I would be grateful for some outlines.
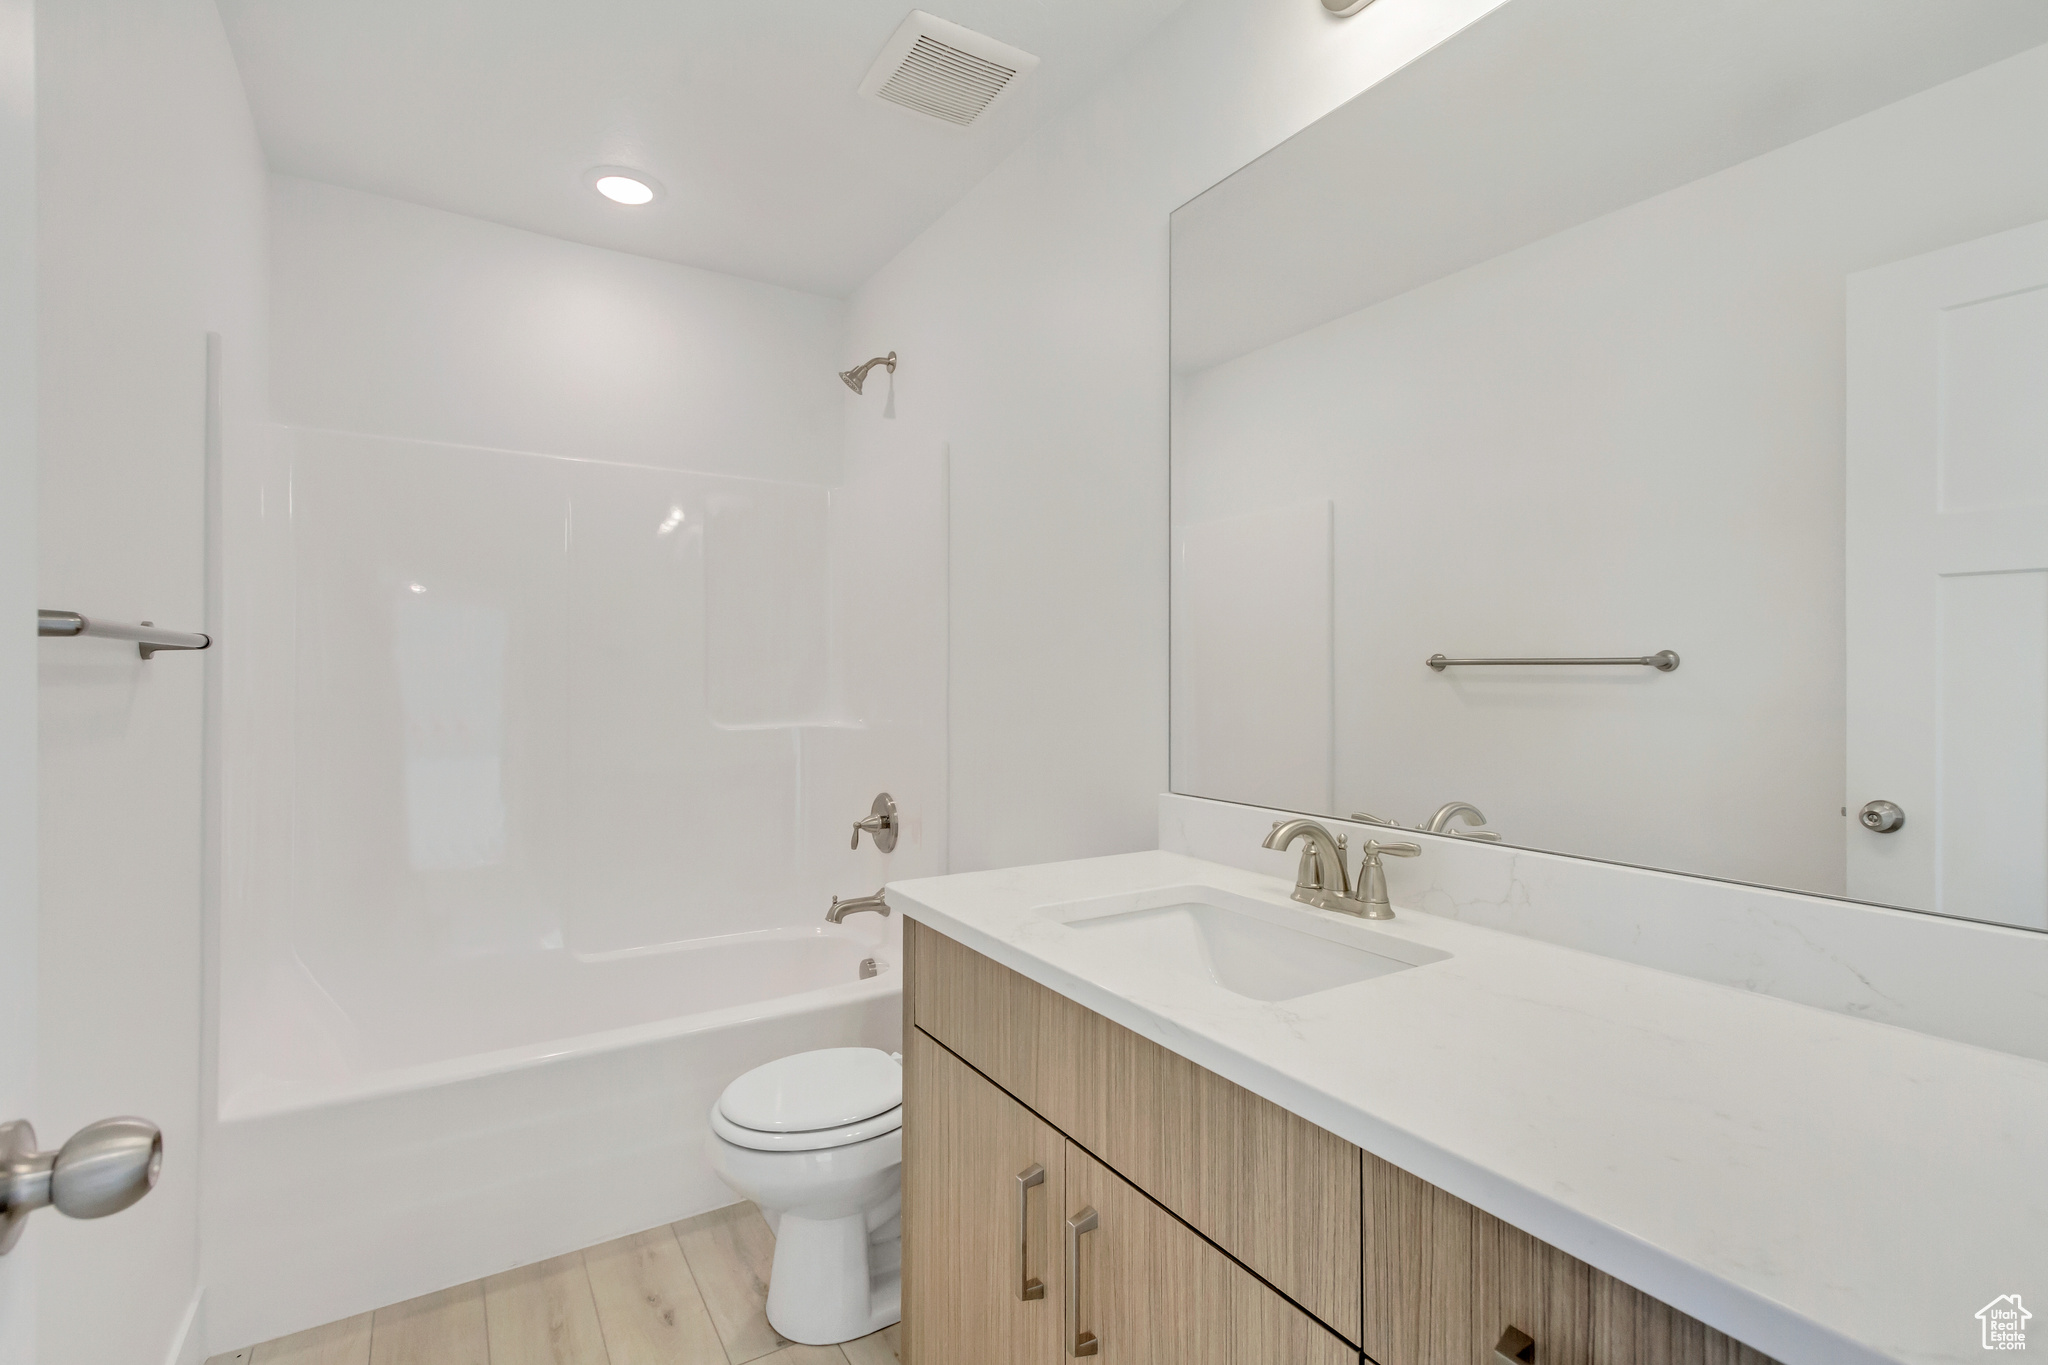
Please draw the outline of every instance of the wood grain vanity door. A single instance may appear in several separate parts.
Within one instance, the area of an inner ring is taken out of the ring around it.
[[[1062,1355],[1059,1333],[1064,1287],[1060,1234],[1065,1203],[1065,1139],[919,1030],[908,1032],[904,1145],[904,1360],[910,1365],[1056,1365]],[[1025,1186],[1020,1210],[1020,1178],[1037,1167],[1043,1180]],[[1026,1298],[1027,1280],[1037,1280],[1039,1292]]]
[[[1490,1351],[1501,1345],[1505,1334],[1518,1331],[1527,1339],[1526,1354],[1512,1354],[1514,1347],[1499,1353],[1541,1365],[1592,1365],[1592,1270],[1585,1263],[1485,1213],[1473,1210],[1475,1346]]]
[[[1584,1263],[1369,1154],[1365,1158],[1367,1196],[1365,1312],[1367,1354],[1382,1365],[1496,1365],[1515,1358],[1536,1365],[1593,1365],[1593,1270]]]
[[[1496,1348],[1510,1328],[1527,1336],[1533,1365],[1777,1365],[1771,1359],[1372,1155],[1365,1155],[1365,1350],[1378,1365],[1501,1365]]]
[[[905,925],[914,1022],[1256,1273],[1350,1340],[1359,1335],[1360,1149],[1060,995],[913,921]]]
[[[1076,1219],[1093,1210],[1093,1230],[1074,1235],[1079,1260],[1073,1321],[1062,1321],[1062,1359],[1088,1359],[1071,1354],[1079,1333],[1093,1337],[1095,1365],[1357,1365],[1357,1352],[1262,1283],[1080,1147],[1067,1146],[1067,1218]]]

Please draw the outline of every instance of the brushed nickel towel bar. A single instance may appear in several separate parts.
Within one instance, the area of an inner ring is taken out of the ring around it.
[[[1678,668],[1681,659],[1675,651],[1664,650],[1652,655],[1628,657],[1526,658],[1449,658],[1442,654],[1433,655],[1425,662],[1430,669],[1441,672],[1447,667],[1462,666],[1496,666],[1519,665],[1546,666],[1646,666],[1668,673]]]
[[[42,637],[71,637],[86,636],[131,641],[137,643],[140,656],[146,660],[159,650],[205,650],[211,645],[209,635],[161,629],[146,621],[135,625],[91,619],[75,612],[47,609],[38,609],[38,635]]]

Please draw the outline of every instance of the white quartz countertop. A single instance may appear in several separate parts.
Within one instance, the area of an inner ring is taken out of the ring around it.
[[[891,883],[887,897],[901,912],[1789,1365],[1882,1361],[1951,1362],[1985,1358],[1975,1313],[2000,1295],[2021,1294],[2048,1350],[2048,1064],[1416,912],[1373,924],[1292,903],[1286,880],[1158,851]],[[1046,905],[1189,884],[1243,894],[1361,937],[1384,935],[1449,958],[1287,1002],[1264,1003],[1096,946],[1099,940],[1039,912]]]

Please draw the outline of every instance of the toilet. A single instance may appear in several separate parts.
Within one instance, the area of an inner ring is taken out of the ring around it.
[[[749,1071],[728,1086],[710,1112],[709,1155],[718,1174],[732,1189],[760,1206],[777,1235],[766,1310],[769,1322],[783,1337],[807,1345],[835,1344],[867,1335],[899,1321],[901,1301],[902,1068],[899,1057],[874,1048],[835,1048],[793,1054]]]

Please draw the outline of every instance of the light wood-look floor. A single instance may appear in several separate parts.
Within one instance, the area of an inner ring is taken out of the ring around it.
[[[744,1203],[215,1358],[210,1365],[897,1365],[897,1327],[840,1346],[815,1347],[789,1343],[771,1328],[764,1313],[774,1236],[754,1206]]]

